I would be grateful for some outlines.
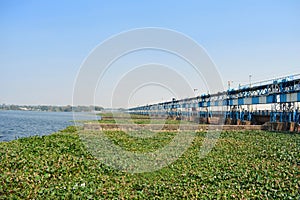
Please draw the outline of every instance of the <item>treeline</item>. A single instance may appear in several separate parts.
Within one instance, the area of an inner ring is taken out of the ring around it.
[[[0,104],[0,110],[16,110],[35,111],[39,111],[58,112],[73,112],[71,111],[78,112],[85,112],[98,111],[102,111],[104,108],[100,106],[73,106],[69,105],[63,106],[42,105],[12,105]]]

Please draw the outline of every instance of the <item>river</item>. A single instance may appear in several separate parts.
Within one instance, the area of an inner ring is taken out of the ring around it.
[[[63,129],[70,125],[74,125],[73,116],[73,112],[49,112],[27,111],[6,111],[0,110],[0,141],[8,141],[23,137],[27,137],[37,135],[41,136],[44,135],[48,135],[52,133]],[[95,119],[95,115],[91,113],[76,113],[76,119],[86,120],[90,120]]]

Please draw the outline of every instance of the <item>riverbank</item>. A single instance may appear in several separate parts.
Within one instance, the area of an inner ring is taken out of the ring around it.
[[[95,112],[95,111],[99,112],[103,110],[105,108],[98,106],[75,106],[67,105],[63,106],[51,105],[24,105],[4,104],[0,104],[0,111],[3,110],[21,111],[25,111],[52,112]]]
[[[143,198],[149,199],[154,198],[205,198],[209,199],[226,198],[247,199],[251,198],[268,199],[295,199],[299,197],[300,181],[299,177],[300,171],[300,134],[277,133],[263,131],[223,132],[212,151],[204,158],[199,158],[199,151],[206,134],[202,132],[195,133],[195,139],[187,151],[175,162],[157,171],[137,174],[132,174],[116,170],[103,164],[87,151],[79,136],[78,131],[71,127],[63,131],[42,137],[37,136],[0,143],[0,199],[17,198],[23,199],[58,198],[107,199],[118,198],[122,199]],[[152,151],[161,147],[170,142],[176,132],[166,132],[156,133],[154,137],[148,138],[134,138],[121,131],[106,131],[107,136],[114,139],[114,143],[130,151]]]

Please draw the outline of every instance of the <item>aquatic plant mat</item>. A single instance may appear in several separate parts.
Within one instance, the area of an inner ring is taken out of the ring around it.
[[[206,132],[193,132],[195,137],[192,143],[179,159],[159,170],[145,173],[127,173],[107,166],[94,157],[88,150],[77,133],[91,135],[90,131],[82,132],[71,127],[64,131],[47,136],[24,138],[13,141],[0,143],[0,199],[35,199],[50,198],[73,199],[79,198],[84,199],[180,199],[184,198],[195,199],[299,199],[300,193],[300,134],[294,134],[257,131],[248,131],[222,132],[213,150],[203,158],[199,158],[199,151],[205,137]],[[169,143],[175,135],[175,132],[155,132],[154,137],[144,138],[135,138],[121,131],[105,131],[106,136],[119,146],[129,151],[138,152],[150,152],[160,148]]]

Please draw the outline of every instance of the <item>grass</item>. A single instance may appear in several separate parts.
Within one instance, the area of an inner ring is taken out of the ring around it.
[[[194,122],[190,122],[185,120],[177,120],[160,118],[156,116],[142,115],[130,114],[125,115],[121,113],[114,113],[114,115],[111,113],[102,113],[101,115],[102,119],[97,121],[100,123],[105,124],[117,124],[115,123],[122,124],[169,124],[195,124]],[[88,122],[95,122],[93,121],[85,121]]]
[[[76,129],[71,127],[63,131],[48,136],[23,138],[13,141],[0,143],[0,199],[39,199],[43,198],[90,199],[154,199],[158,198],[165,199],[180,199],[184,198],[197,199],[299,199],[300,193],[300,134],[276,133],[259,131],[233,132],[223,132],[213,150],[205,158],[199,158],[198,153],[206,133],[195,133],[195,138],[189,149],[175,162],[157,171],[137,174],[132,174],[116,170],[101,163],[88,151],[81,141]],[[153,151],[169,143],[176,133],[172,132],[166,133],[156,133],[152,138],[135,138],[121,131],[106,131],[105,134],[115,143],[127,150],[145,152]]]

